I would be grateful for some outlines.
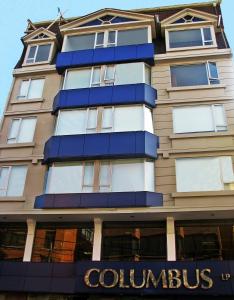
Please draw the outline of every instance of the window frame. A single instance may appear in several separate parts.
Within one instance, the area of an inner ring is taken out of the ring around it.
[[[31,117],[13,118],[11,120],[10,125],[8,130],[7,139],[7,144],[15,144],[19,143],[18,141],[23,120],[28,119],[35,119],[35,128],[33,133],[33,137],[32,141],[28,142],[22,142],[26,144],[31,143],[33,142],[36,128],[37,118],[36,116],[29,116]],[[10,139],[8,136],[10,135],[10,133],[12,126],[14,120],[19,120],[19,124],[16,136],[14,139],[16,141],[12,143],[9,143],[9,140],[12,140],[13,138]]]
[[[178,23],[177,25],[176,23],[177,27],[173,28],[166,29],[165,32],[166,47],[166,51],[174,51],[191,50],[211,48],[217,48],[217,44],[216,37],[215,33],[214,26],[210,25],[203,25],[187,23],[186,24],[179,25],[179,26],[183,26],[183,28],[178,28]],[[174,48],[170,47],[170,32],[176,32],[181,31],[192,30],[195,29],[200,29],[201,36],[203,45],[195,46],[190,46],[178,47]],[[204,29],[205,29],[208,28],[210,29],[213,45],[205,45],[205,42],[209,42],[207,41],[209,40],[205,41],[204,34]]]
[[[100,31],[95,32],[94,47],[93,49],[98,49],[102,48],[115,47],[117,46],[118,34],[118,30],[116,29],[112,29],[114,30],[108,29],[110,30]],[[113,43],[108,43],[109,36],[110,32],[115,32],[115,42]],[[103,44],[97,44],[97,40],[98,34],[99,34],[102,33],[104,34],[103,39]]]
[[[172,109],[172,120],[173,130],[173,134],[177,135],[192,134],[196,134],[208,132],[221,132],[228,131],[228,129],[227,118],[224,104],[216,103],[218,104],[207,104],[197,105],[173,106]],[[212,121],[213,125],[213,129],[212,131],[208,130],[200,131],[190,131],[178,132],[180,133],[175,132],[175,123],[176,121],[174,115],[174,109],[183,108],[188,108],[199,107],[203,106],[207,106],[210,108]],[[215,113],[214,107],[216,106],[218,106],[222,107],[223,115],[225,123],[225,125],[219,125],[217,122],[216,124]],[[226,126],[226,129],[220,130],[218,130],[218,127],[223,127]]]
[[[26,78],[21,80],[18,91],[18,94],[16,98],[17,98],[17,101],[33,101],[31,102],[38,100],[39,98],[39,100],[43,99],[44,90],[45,82],[46,78],[44,77],[37,77],[33,78]],[[28,98],[28,96],[30,91],[31,85],[33,80],[44,80],[41,96],[42,97],[36,98]],[[27,91],[27,95],[24,97],[20,96],[20,92],[21,86],[24,81],[28,81],[29,83]]]
[[[49,41],[45,41],[42,43],[35,43],[29,44],[27,45],[27,49],[25,54],[24,61],[22,65],[24,66],[33,65],[43,64],[50,63],[52,59],[52,54],[54,50],[55,44],[54,42]],[[35,61],[38,51],[39,46],[43,46],[44,45],[50,45],[50,49],[48,57],[48,59],[44,61],[35,62]],[[27,62],[31,47],[33,47],[36,46],[36,49],[34,57],[33,62]]]

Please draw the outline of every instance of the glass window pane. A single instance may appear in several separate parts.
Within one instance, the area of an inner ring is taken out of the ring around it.
[[[20,143],[26,143],[31,142],[33,141],[34,133],[36,125],[36,118],[24,118],[26,119],[22,119],[21,126],[20,125],[20,130],[17,142]]]
[[[73,36],[68,36],[66,42],[65,48],[64,51],[74,51],[79,50],[92,49],[94,48],[94,44],[95,34],[85,34],[87,35]]]
[[[119,30],[118,32],[117,45],[120,46],[128,45],[141,44],[148,43],[148,29],[146,28],[140,28],[142,29],[124,30]]]
[[[209,28],[203,28],[204,40],[205,41],[212,41],[211,29]]]
[[[171,77],[172,85],[173,87],[186,86],[204,85],[208,85],[208,81],[207,74],[206,65],[204,64],[198,64],[194,65],[190,65],[176,66],[171,66]]]
[[[144,77],[145,67],[144,68],[145,64],[143,63],[129,63],[127,64],[118,64],[116,65],[115,80],[115,85],[135,84],[136,83],[145,83]]]
[[[21,120],[22,119],[13,119],[11,125],[10,131],[8,135],[8,144],[17,142],[17,137],[19,132],[19,128]]]
[[[94,163],[92,162],[90,163],[85,163],[84,168],[83,187],[84,186],[93,186],[94,174]]]
[[[8,181],[9,172],[10,168],[8,167],[3,167],[1,168],[0,169],[0,196],[5,196],[7,191]]]
[[[151,84],[151,68],[146,65],[145,66],[145,83],[149,85]]]
[[[114,112],[114,131],[116,132],[131,131],[139,131],[144,130],[143,126],[143,117],[144,119],[143,111],[141,106],[131,106],[133,107],[127,106],[118,106],[120,107],[115,107]],[[152,118],[151,116],[151,120],[152,122]]]
[[[50,52],[51,44],[47,44],[49,45],[39,45],[38,47],[38,51],[36,57],[35,62],[48,61],[49,56]]]
[[[214,117],[215,121],[216,129],[219,130],[226,130],[227,128],[225,114],[223,105],[214,105],[213,108]]]
[[[46,80],[43,79],[33,79],[35,80],[31,80],[29,89],[28,98],[29,99],[41,98],[42,96],[43,89],[44,85],[44,81]]]
[[[93,68],[92,79],[92,86],[100,86],[101,82],[101,67],[95,67]]]
[[[109,31],[108,34],[108,45],[113,46],[114,43],[115,45],[116,39],[116,31]]]
[[[201,30],[199,29],[191,29],[193,30],[189,30],[171,31],[169,33],[169,38],[170,48],[187,47],[198,46],[202,46],[203,44],[201,33]]]
[[[29,63],[33,63],[35,61],[35,57],[37,46],[31,46],[29,52],[26,62]]]
[[[104,47],[104,32],[100,32],[98,33],[97,34],[96,39],[96,43],[95,47],[97,48],[102,47]]]
[[[20,89],[19,93],[18,98],[27,98],[28,91],[29,87],[29,82],[31,81],[27,80],[25,80],[21,82]]]
[[[60,111],[59,118],[58,116],[56,130],[56,135],[69,135],[80,134],[84,134],[86,130],[85,131],[86,118],[87,110],[63,110],[65,111]]]
[[[106,132],[111,131],[112,127],[113,119],[113,109],[111,108],[104,108],[102,115],[102,132]]]
[[[83,69],[79,70],[76,70],[68,71],[65,79],[64,87],[65,91],[67,89],[71,89],[86,88],[90,86],[90,83],[91,69]]]
[[[96,108],[94,109],[89,109],[88,112],[87,126],[87,130],[92,130],[94,132],[96,131],[97,123],[97,110]]]
[[[211,78],[218,78],[218,73],[216,63],[212,62],[209,62],[209,66],[210,74]]]
[[[110,188],[110,163],[106,162],[102,162],[100,168],[99,181],[100,191],[104,192],[106,191],[108,192]]]
[[[9,181],[8,185],[7,196],[22,196],[23,194],[26,177],[27,171],[27,166],[13,166],[11,169]]]

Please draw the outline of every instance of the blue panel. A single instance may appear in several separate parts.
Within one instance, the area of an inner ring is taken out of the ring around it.
[[[98,193],[88,193],[66,194],[46,194],[37,196],[35,201],[34,208],[38,209],[65,208],[102,208],[133,207],[159,207],[163,206],[163,195],[160,193],[150,192],[145,191],[141,192],[120,192]],[[53,202],[46,200],[49,199],[53,198]]]
[[[157,158],[157,136],[144,131],[137,131],[135,132],[123,132],[109,133],[87,134],[60,136],[52,136],[45,145],[44,154],[44,162],[47,163],[58,161],[70,161],[87,159],[120,158],[142,158],[144,157]]]
[[[56,61],[56,68],[61,75],[67,68],[71,68],[87,66],[91,66],[101,64],[109,64],[125,62],[131,62],[140,61],[145,62],[151,65],[154,65],[154,46],[151,42],[146,44],[134,45],[121,46],[102,48],[84,50],[80,50],[68,52],[64,52],[58,53]]]
[[[59,109],[81,107],[85,107],[101,105],[108,105],[139,104],[145,104],[153,108],[155,105],[157,94],[155,89],[148,85],[143,83],[138,84],[120,85],[113,86],[99,87],[78,89],[62,90],[57,94],[54,100],[53,109],[53,113],[56,113]]]

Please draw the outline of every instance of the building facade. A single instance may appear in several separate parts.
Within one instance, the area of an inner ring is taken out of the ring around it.
[[[23,41],[24,49],[22,55],[13,71],[13,81],[1,126],[0,147],[0,300],[39,300],[112,299],[189,299],[228,299],[234,296],[234,76],[231,50],[225,35],[219,0],[213,2],[127,11],[115,9],[103,9],[81,17],[34,23],[29,21]]]

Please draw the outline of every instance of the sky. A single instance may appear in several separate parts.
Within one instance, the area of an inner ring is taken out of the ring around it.
[[[27,26],[27,18],[34,22],[45,20],[53,20],[57,17],[58,7],[64,14],[65,18],[84,15],[103,8],[132,9],[138,8],[157,7],[171,5],[184,4],[198,2],[206,2],[206,0],[86,0],[14,0],[0,0],[0,39],[1,43],[0,52],[0,116],[2,116],[12,80],[12,71],[22,53],[23,47],[20,37],[22,37]],[[226,34],[232,50],[234,49],[234,0],[222,0],[222,10]]]

